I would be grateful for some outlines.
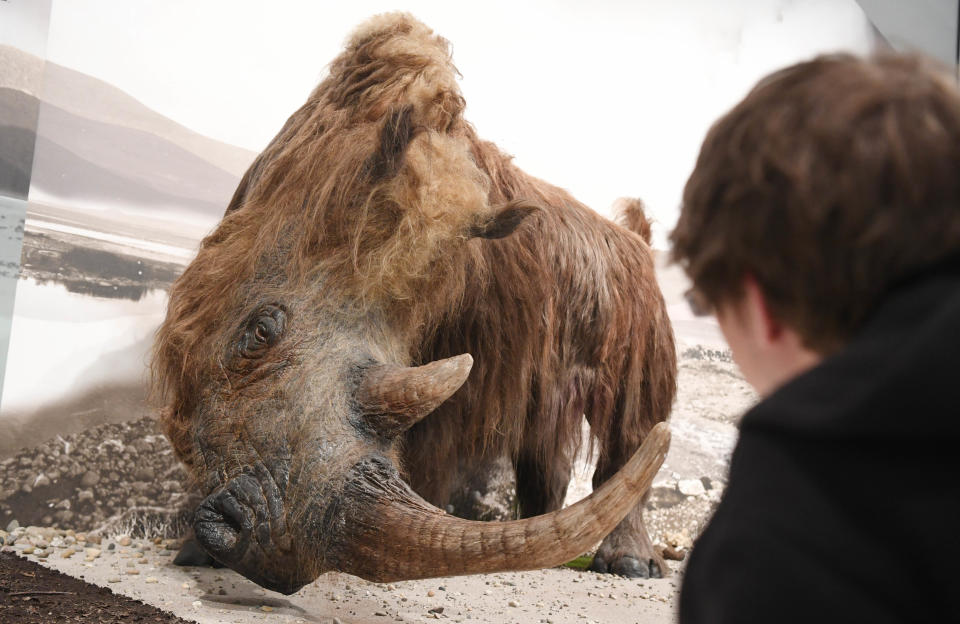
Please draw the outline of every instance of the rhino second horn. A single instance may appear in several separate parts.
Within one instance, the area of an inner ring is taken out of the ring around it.
[[[356,394],[356,399],[369,425],[381,435],[392,438],[405,431],[435,409],[455,392],[466,380],[472,367],[473,360],[470,354],[462,354],[457,356],[435,361],[422,366],[413,367],[385,364],[378,365],[368,368]]]

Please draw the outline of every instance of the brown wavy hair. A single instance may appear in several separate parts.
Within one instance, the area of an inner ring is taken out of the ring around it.
[[[797,330],[807,346],[824,354],[839,348],[855,333],[887,291],[899,282],[960,251],[960,98],[955,79],[930,60],[917,56],[882,56],[866,60],[848,55],[828,55],[784,69],[761,80],[744,100],[711,127],[685,189],[680,219],[671,236],[672,258],[684,267],[702,297],[715,307],[741,296],[744,276],[752,276],[759,284],[774,315]]]

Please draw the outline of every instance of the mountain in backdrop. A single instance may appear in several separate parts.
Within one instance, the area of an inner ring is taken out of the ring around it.
[[[243,172],[256,155],[252,152],[205,137],[157,113],[114,86],[87,75],[38,58],[13,47],[0,45],[0,192],[19,196],[25,182],[64,201],[103,202],[122,205],[126,210],[157,218],[158,208],[171,207],[210,219],[220,218]]]

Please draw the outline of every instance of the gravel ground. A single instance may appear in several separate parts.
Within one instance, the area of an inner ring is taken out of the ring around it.
[[[131,422],[101,425],[70,436],[59,436],[31,449],[24,449],[0,462],[0,528],[15,519],[22,525],[42,525],[78,531],[131,529],[142,524],[140,530],[154,531],[166,526],[170,537],[182,529],[192,503],[185,472],[175,458],[168,442],[150,417]]]
[[[184,619],[205,623],[312,622],[421,622],[434,619],[495,624],[517,622],[670,622],[680,575],[660,580],[633,580],[565,568],[382,584],[370,583],[345,574],[329,573],[290,597],[266,591],[228,570],[173,567],[170,563],[176,543],[159,540],[135,540],[123,535],[93,543],[82,541],[88,536],[33,527],[14,530],[15,542],[10,551],[70,575],[160,608]]]

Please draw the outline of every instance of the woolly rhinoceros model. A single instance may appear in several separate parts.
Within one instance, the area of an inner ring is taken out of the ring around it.
[[[637,577],[664,571],[642,523],[642,502],[669,443],[665,421],[675,393],[676,360],[672,332],[655,279],[648,239],[596,215],[562,190],[527,175],[466,122],[447,42],[407,15],[375,17],[356,32],[325,78],[245,174],[222,221],[171,290],[166,320],[157,334],[153,365],[155,387],[164,401],[164,430],[206,497],[194,517],[195,538],[214,559],[268,588],[291,593],[326,571],[337,570],[380,581],[554,566],[602,541],[593,568]],[[458,484],[481,475],[491,460],[507,457],[515,468],[520,521],[475,523],[441,511]],[[560,511],[586,414],[598,455],[593,496]],[[642,227],[647,223],[635,207],[629,216]]]

